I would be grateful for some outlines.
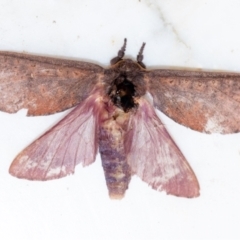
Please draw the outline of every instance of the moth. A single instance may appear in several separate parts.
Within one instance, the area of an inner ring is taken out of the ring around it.
[[[35,116],[51,114],[75,107],[72,111],[57,124],[17,155],[10,167],[10,174],[19,178],[41,181],[60,178],[73,173],[76,165],[81,164],[87,166],[94,162],[99,148],[106,181],[110,197],[119,199],[123,197],[128,186],[132,175],[136,175],[153,188],[177,196],[190,198],[199,196],[199,183],[193,171],[184,156],[167,131],[155,112],[155,107],[178,123],[197,131],[209,133],[213,132],[226,134],[240,132],[240,74],[226,73],[161,69],[147,70],[143,62],[144,42],[135,61],[123,58],[127,42],[124,38],[124,43],[117,56],[111,60],[111,66],[106,69],[94,64],[86,62],[65,60],[7,52],[0,52],[0,110],[10,113],[14,113],[23,108],[28,109],[28,116]]]

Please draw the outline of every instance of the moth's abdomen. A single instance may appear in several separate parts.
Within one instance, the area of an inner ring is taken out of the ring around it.
[[[102,161],[102,165],[104,170],[106,182],[109,191],[109,195],[111,198],[120,199],[124,197],[124,194],[128,187],[129,182],[131,178],[131,170],[126,160],[126,156],[123,143],[125,134],[124,127],[127,117],[127,113],[122,112],[122,115],[114,114],[113,116],[102,122],[100,129],[99,136],[100,136],[99,147],[100,152]]]

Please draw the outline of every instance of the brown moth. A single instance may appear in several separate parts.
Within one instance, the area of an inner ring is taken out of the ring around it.
[[[29,116],[52,114],[76,106],[71,112],[52,128],[31,144],[18,155],[10,166],[10,173],[16,177],[32,180],[49,180],[63,177],[74,172],[75,166],[80,163],[84,166],[93,163],[99,148],[110,198],[122,198],[129,184],[132,175],[136,174],[154,189],[178,196],[191,198],[199,196],[199,186],[196,176],[183,155],[155,113],[154,106],[175,121],[194,130],[202,132],[233,133],[240,131],[240,74],[159,69],[148,71],[142,62],[145,43],[141,46],[136,62],[129,59],[123,59],[126,46],[126,38],[118,56],[111,61],[111,66],[106,69],[91,63],[56,59],[9,52],[0,52],[0,110],[11,113],[16,112],[20,109],[27,108]]]

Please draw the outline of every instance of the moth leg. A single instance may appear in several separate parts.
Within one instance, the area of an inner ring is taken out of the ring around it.
[[[124,42],[124,43],[122,47],[118,52],[118,53],[117,57],[113,58],[110,62],[111,65],[113,65],[120,61],[124,56],[125,51],[126,47],[127,40],[125,37]]]
[[[141,64],[141,67],[146,68],[145,64],[142,62],[143,58],[144,58],[143,53],[144,48],[146,44],[147,43],[143,43],[141,47],[137,56],[137,61],[140,66]]]

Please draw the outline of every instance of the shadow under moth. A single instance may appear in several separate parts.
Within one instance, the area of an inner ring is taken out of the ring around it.
[[[52,128],[27,147],[15,158],[10,167],[10,175],[31,180],[47,180],[60,178],[73,173],[76,165],[81,163],[84,167],[94,162],[99,148],[107,186],[111,198],[122,198],[129,184],[132,175],[136,174],[154,189],[165,192],[172,195],[191,198],[199,196],[199,184],[192,169],[156,114],[154,108],[158,109],[178,123],[197,131],[209,133],[235,133],[240,131],[240,74],[210,72],[160,69],[152,70],[147,70],[142,62],[143,58],[143,51],[145,44],[143,44],[135,61],[128,59],[123,59],[126,46],[126,38],[122,47],[115,58],[111,60],[111,66],[106,69],[94,64],[86,62],[65,60],[7,52],[0,52],[0,110],[10,113],[14,113],[23,108],[28,109],[28,116],[48,115],[76,106],[71,112]]]

